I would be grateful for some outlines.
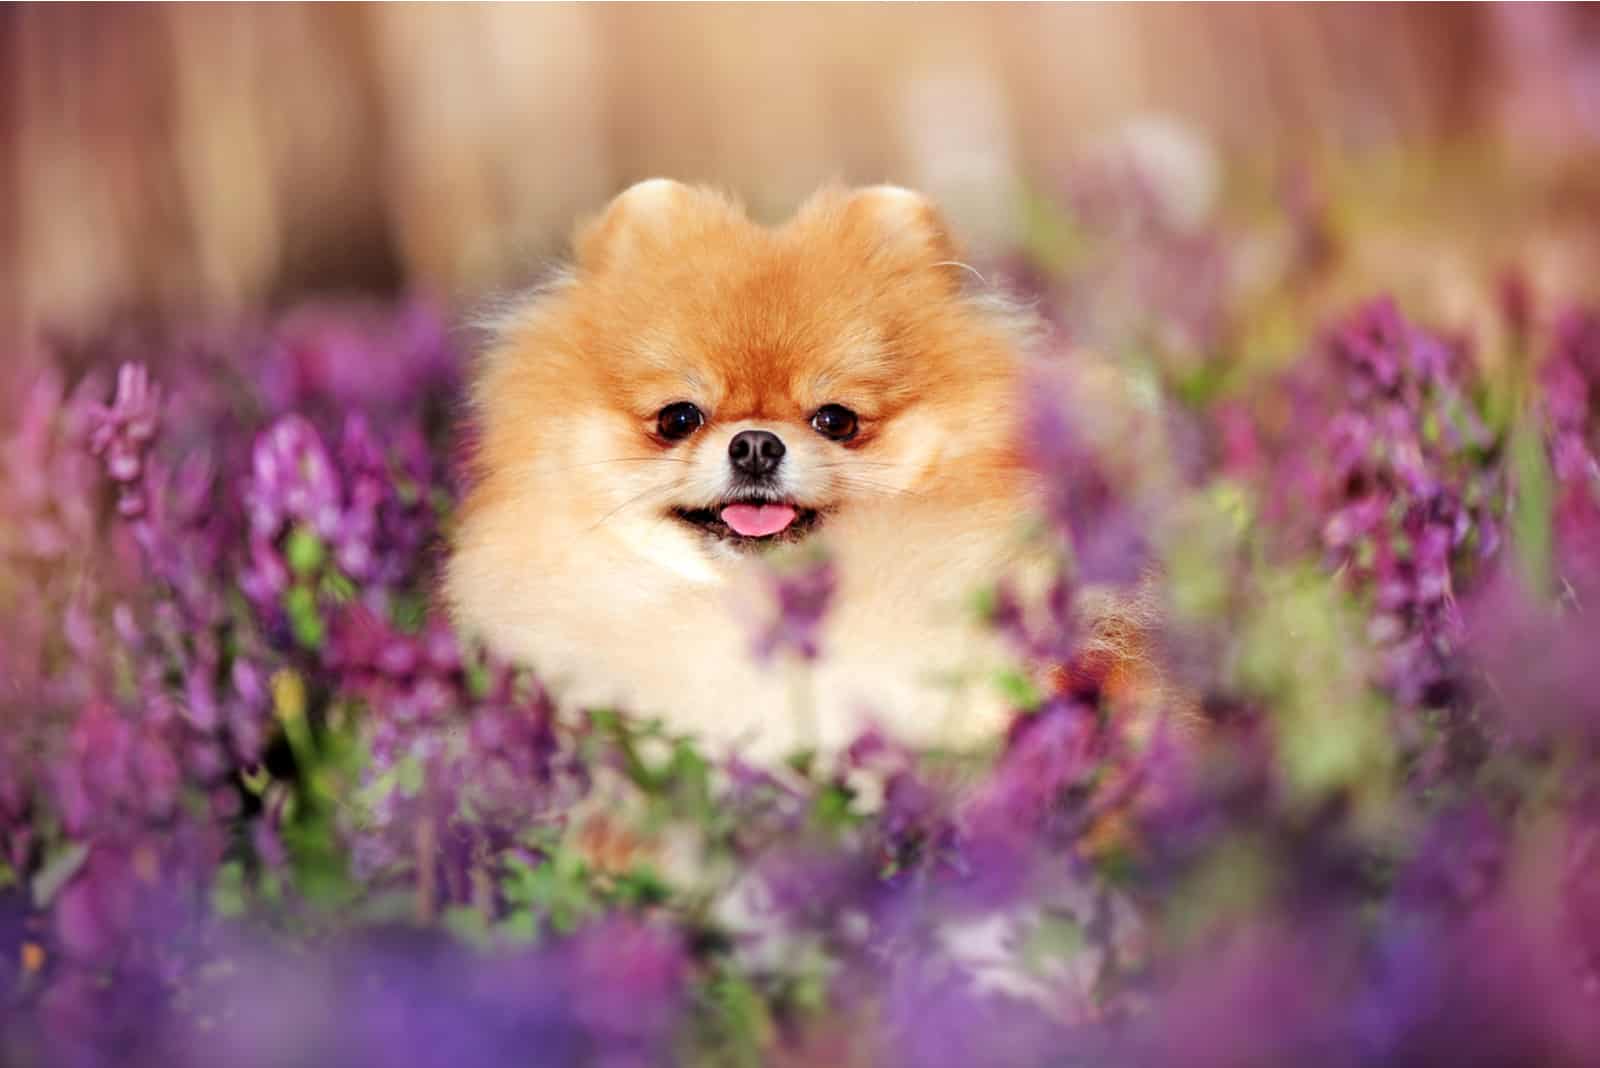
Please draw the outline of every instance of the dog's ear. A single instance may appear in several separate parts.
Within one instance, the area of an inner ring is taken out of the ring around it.
[[[821,225],[834,227],[842,237],[860,244],[872,255],[913,266],[961,271],[960,250],[941,211],[927,195],[896,185],[879,185],[856,189],[828,189],[818,193],[797,212],[796,226]]]
[[[742,216],[738,205],[715,190],[690,186],[665,177],[639,181],[616,196],[601,213],[580,226],[573,240],[574,259],[580,269],[601,271],[665,249],[670,242],[696,234],[713,224]]]

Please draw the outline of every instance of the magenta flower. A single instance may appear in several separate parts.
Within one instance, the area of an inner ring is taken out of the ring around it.
[[[141,363],[124,363],[118,371],[115,393],[110,406],[94,409],[89,442],[92,453],[101,458],[110,479],[119,486],[118,509],[125,516],[132,517],[140,514],[145,506],[143,493],[139,485],[144,469],[145,455],[152,446],[159,426],[162,398],[160,387],[152,383],[148,369]]]

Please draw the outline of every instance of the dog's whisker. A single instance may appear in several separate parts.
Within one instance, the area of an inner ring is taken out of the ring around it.
[[[919,498],[925,495],[919,492],[856,476],[845,476],[838,479],[839,484],[845,488],[867,490],[891,496]]]
[[[953,260],[939,261],[933,266],[940,267],[948,266],[962,269],[970,273],[977,278],[979,282],[985,286],[989,285],[987,279],[973,266],[964,262]]]
[[[628,499],[608,512],[584,532],[588,533],[594,531],[620,512],[629,507],[638,503],[655,494],[669,493],[682,488],[687,481],[683,479],[677,479],[664,484],[653,486]]]
[[[872,467],[889,468],[897,467],[897,464],[864,460],[853,460],[849,461],[834,461],[820,463],[814,466],[823,469],[853,468],[864,466]]]
[[[691,461],[679,457],[657,456],[647,456],[643,457],[626,457],[614,458],[570,465],[557,468],[544,468],[545,473],[558,474],[570,471],[605,465],[623,463],[662,463],[689,464]]]

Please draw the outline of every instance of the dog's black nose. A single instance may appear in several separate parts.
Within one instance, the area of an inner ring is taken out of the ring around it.
[[[731,440],[729,446],[729,458],[735,470],[752,477],[765,477],[771,475],[778,467],[786,451],[785,445],[776,434],[763,430],[746,430],[738,433]]]

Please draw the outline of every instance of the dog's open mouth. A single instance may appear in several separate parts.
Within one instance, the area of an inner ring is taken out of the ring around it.
[[[696,509],[673,509],[673,516],[712,537],[742,545],[755,545],[797,541],[811,531],[820,519],[820,511],[785,502],[757,501],[731,501],[715,507]]]

